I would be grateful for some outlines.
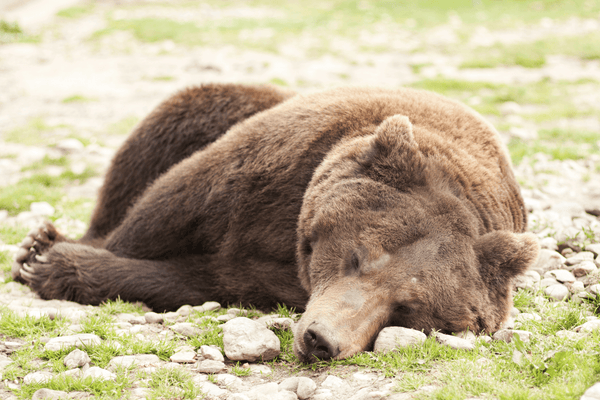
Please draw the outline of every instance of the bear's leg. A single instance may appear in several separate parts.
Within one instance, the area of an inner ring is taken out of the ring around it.
[[[86,234],[77,242],[101,248],[106,236],[120,224],[130,208],[152,182],[171,167],[212,142],[222,135],[233,125],[259,112],[270,108],[292,96],[293,92],[285,92],[272,87],[248,86],[229,84],[214,84],[186,89],[176,94],[161,104],[139,124],[116,154],[108,171]],[[53,244],[66,241],[73,242],[60,234],[51,223],[46,222],[39,227],[31,231],[23,241],[12,268],[13,279],[25,283],[18,273],[24,263],[33,262],[35,257],[44,254]]]
[[[81,244],[64,242],[55,244],[43,256],[36,256],[21,268],[21,278],[44,299],[63,299],[86,304],[97,305],[106,300],[120,298],[127,301],[143,301],[156,311],[173,310],[184,304],[201,304],[205,301],[217,299],[219,285],[214,282],[210,266],[210,256],[185,256],[178,259],[162,260],[141,260],[119,257],[108,251]]]

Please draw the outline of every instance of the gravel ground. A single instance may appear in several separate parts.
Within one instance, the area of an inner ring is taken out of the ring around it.
[[[339,46],[353,51],[353,60],[326,55],[317,59],[303,58],[302,43],[290,43],[278,54],[244,51],[231,47],[181,47],[171,42],[139,43],[128,33],[116,33],[91,44],[85,38],[106,24],[97,14],[74,20],[55,20],[55,12],[78,2],[74,0],[33,0],[26,2],[8,1],[0,4],[0,19],[18,20],[22,27],[35,30],[45,25],[40,43],[0,44],[0,191],[33,173],[26,168],[45,157],[68,157],[71,171],[79,174],[90,165],[99,173],[82,183],[70,182],[65,192],[68,199],[82,199],[80,207],[91,207],[102,180],[101,176],[119,145],[126,137],[121,131],[142,118],[167,96],[186,86],[207,82],[265,83],[276,80],[305,83],[294,90],[306,91],[347,84],[392,87],[435,76],[515,84],[537,81],[545,77],[564,79],[592,78],[600,81],[600,65],[597,61],[575,62],[567,57],[554,57],[542,68],[501,67],[482,70],[458,69],[460,59],[434,50],[418,53],[408,53],[424,43],[434,46],[456,40],[453,21],[418,36],[409,36],[393,52],[372,54],[368,56],[352,50],[355,44],[339,39]],[[544,251],[539,263],[516,285],[521,288],[545,288],[546,294],[559,300],[598,292],[599,245],[588,239],[600,237],[600,155],[594,153],[582,160],[557,161],[544,154],[538,154],[514,167],[530,213],[530,229],[540,237]],[[304,371],[299,374],[311,381],[283,381],[291,375],[289,371],[251,363],[252,374],[241,378],[231,374],[232,362],[216,374],[217,383],[197,371],[203,355],[193,350],[178,362],[139,361],[138,368],[173,367],[193,371],[195,382],[213,398],[246,399],[263,398],[360,399],[409,399],[416,394],[392,393],[394,379],[348,367],[341,370],[341,379],[322,371]],[[0,294],[0,302],[20,314],[54,316],[58,313],[72,321],[69,333],[77,334],[78,324],[93,308],[69,302],[40,300],[26,288],[16,283],[6,283]],[[546,22],[523,30],[500,32],[481,29],[474,34],[470,45],[520,42],[524,38],[542,38],[551,34],[568,36],[598,30],[600,20],[571,20],[564,22]],[[133,333],[143,340],[177,335],[184,339],[172,326],[149,320],[148,313],[145,318],[119,314],[115,321],[122,333]],[[36,203],[31,210],[12,216],[0,209],[0,225],[32,228],[57,211],[43,203]],[[18,143],[6,140],[7,135],[41,117],[48,128],[44,143]],[[66,214],[55,222],[59,229],[74,237],[84,232],[86,221]],[[17,339],[5,338],[0,351],[8,355],[15,349],[29,344]],[[575,102],[579,104],[600,104],[600,93],[581,93]],[[503,119],[518,118],[519,107],[508,104],[503,109]],[[5,381],[0,398],[15,398],[9,391],[21,384]],[[597,118],[576,121],[593,131],[600,129]],[[75,373],[112,373],[96,370],[84,361]],[[189,309],[164,317],[180,323],[186,319]],[[0,242],[0,249],[14,254],[17,244]],[[131,392],[131,398],[144,398],[148,393],[141,387]],[[64,173],[64,167],[55,166],[45,168],[50,175]],[[416,62],[428,65],[417,73],[408,65]],[[80,95],[89,101],[62,101]],[[420,387],[419,392],[427,392],[432,387]],[[7,356],[0,356],[1,367]]]

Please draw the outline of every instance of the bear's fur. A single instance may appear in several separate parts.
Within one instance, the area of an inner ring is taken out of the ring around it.
[[[501,326],[511,306],[512,277],[526,270],[537,258],[537,241],[526,230],[526,212],[505,151],[495,130],[471,109],[433,93],[410,89],[338,89],[302,96],[272,88],[234,85],[208,85],[181,91],[161,105],[139,125],[112,161],[86,236],[76,243],[63,238],[50,223],[29,234],[15,260],[14,278],[26,282],[43,298],[61,298],[95,305],[107,299],[141,300],[157,311],[172,310],[184,304],[199,304],[210,300],[269,309],[280,303],[305,311],[295,332],[294,350],[302,361],[346,357],[370,347],[378,332],[388,324],[424,330],[493,332]]]

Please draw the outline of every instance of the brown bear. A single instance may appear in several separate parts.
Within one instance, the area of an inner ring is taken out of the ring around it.
[[[49,222],[27,235],[14,263],[13,277],[31,286],[42,298],[68,299],[91,305],[119,296],[124,300],[144,302],[156,311],[173,310],[184,304],[199,304],[210,300],[269,309],[280,303],[305,311],[295,332],[295,352],[301,361],[346,357],[369,348],[382,327],[397,325],[421,330],[494,332],[502,325],[511,306],[512,278],[526,270],[537,258],[538,246],[535,236],[526,232],[526,212],[509,160],[496,131],[472,109],[430,92],[404,88],[395,90],[346,88],[299,96],[275,88],[234,85],[206,85],[182,91],[159,106],[135,130],[116,155],[109,170],[87,233],[74,243],[58,233]]]

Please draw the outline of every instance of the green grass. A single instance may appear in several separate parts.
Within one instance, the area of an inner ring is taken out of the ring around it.
[[[152,373],[149,381],[148,386],[154,390],[150,399],[172,398],[174,394],[172,387],[178,388],[182,391],[177,394],[177,398],[194,399],[201,394],[201,391],[195,386],[191,380],[191,374],[187,371],[181,368],[174,368],[164,367],[158,369]]]
[[[137,124],[139,122],[139,118],[135,116],[129,116],[109,125],[106,130],[108,134],[117,135],[126,135],[130,133]]]
[[[3,44],[21,42],[36,42],[40,39],[36,36],[31,36],[25,33],[19,25],[15,22],[10,22],[0,19],[0,45]]]
[[[77,94],[65,98],[61,101],[63,104],[76,103],[82,103],[96,101],[96,99],[87,97],[82,95]]]
[[[45,155],[42,159],[34,162],[26,166],[21,168],[22,172],[33,170],[39,170],[47,166],[56,166],[67,167],[69,164],[69,160],[64,156],[53,158],[47,155]]]
[[[479,48],[474,52],[476,56],[465,61],[461,65],[462,68],[495,68],[501,66],[510,66],[517,65],[529,68],[539,68],[545,65],[547,60],[548,55],[560,54],[579,58],[585,60],[591,60],[600,59],[600,34],[596,33],[592,33],[584,35],[576,36],[553,37],[547,38],[529,43],[524,43],[509,45],[502,45],[498,44],[488,48]]]
[[[86,16],[90,14],[94,11],[95,7],[94,3],[88,3],[86,4],[78,5],[66,8],[58,11],[56,15],[60,17],[72,19],[77,19]]]

